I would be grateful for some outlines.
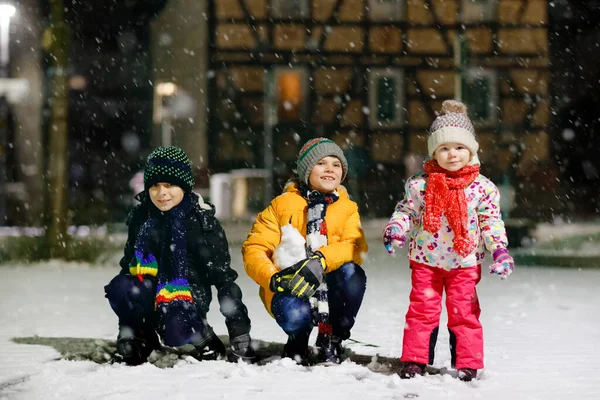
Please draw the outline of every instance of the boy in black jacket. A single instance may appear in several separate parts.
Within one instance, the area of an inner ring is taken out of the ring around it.
[[[224,316],[231,344],[230,361],[244,360],[251,363],[255,356],[249,335],[250,323],[239,286],[234,282],[238,275],[230,266],[230,256],[225,233],[214,215],[214,208],[193,192],[194,180],[189,159],[181,149],[171,146],[157,148],[148,157],[144,173],[145,190],[136,197],[141,203],[132,210],[128,219],[129,233],[123,256],[120,262],[121,272],[105,287],[106,297],[119,319],[119,332],[117,342],[117,352],[124,362],[131,365],[145,363],[152,350],[160,348],[160,341],[171,348],[192,344],[195,349],[194,356],[200,360],[223,358],[226,349],[207,322],[206,317],[212,297],[211,286],[217,287],[220,310]]]

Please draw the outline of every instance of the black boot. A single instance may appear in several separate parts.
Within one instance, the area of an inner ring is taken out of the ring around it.
[[[343,350],[341,344],[341,339],[336,336],[322,335],[318,335],[316,342],[316,346],[318,349],[318,362],[323,363],[328,363],[339,364],[342,362],[342,358]]]
[[[287,342],[284,346],[284,349],[282,357],[288,357],[294,360],[299,364],[304,365],[308,365],[308,344],[310,332],[297,335],[289,335]]]
[[[200,361],[205,360],[217,360],[225,358],[226,351],[225,347],[222,341],[215,335],[211,335],[210,339],[206,342],[200,345],[195,345],[197,353],[193,356]]]
[[[230,342],[231,352],[228,356],[228,361],[237,363],[240,359],[241,360],[246,363],[253,363],[256,359],[256,355],[251,338],[249,334],[243,334],[231,339]]]
[[[122,326],[120,329],[116,344],[117,352],[116,356],[117,360],[133,366],[147,362],[148,358],[152,351],[159,348],[160,344],[155,331],[151,329],[135,331],[126,326]]]

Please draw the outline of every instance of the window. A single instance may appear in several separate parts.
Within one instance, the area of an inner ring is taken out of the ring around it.
[[[368,0],[369,14],[369,19],[373,21],[382,22],[394,22],[403,20],[406,0]]]
[[[462,0],[461,6],[462,22],[465,23],[471,23],[491,21],[495,19],[497,4],[497,0]]]
[[[496,123],[497,109],[497,101],[496,76],[495,71],[472,68],[467,70],[461,78],[461,84],[460,86],[461,92],[460,96],[462,100],[469,108],[469,114],[475,125],[487,125]]]
[[[369,115],[371,128],[399,127],[403,125],[404,119],[403,111],[404,95],[403,91],[404,85],[404,76],[403,71],[396,69],[380,69],[372,69],[369,73],[369,107],[370,111]]]
[[[271,0],[271,16],[275,18],[307,18],[309,15],[309,4],[308,0]]]
[[[308,73],[306,69],[302,67],[289,68],[284,67],[280,68],[276,68],[267,80],[266,99],[266,106],[270,108],[272,114],[275,119],[275,123],[280,122],[299,122],[305,118],[307,106],[308,82]]]

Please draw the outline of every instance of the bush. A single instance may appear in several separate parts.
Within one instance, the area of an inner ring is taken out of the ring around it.
[[[68,236],[68,240],[66,246],[66,261],[75,261],[93,263],[100,263],[108,261],[116,252],[121,251],[123,247],[123,243],[114,240],[108,236],[88,236],[84,237]],[[47,240],[45,236],[23,236],[11,237],[7,236],[0,239],[0,263],[15,262],[33,262],[47,260],[50,258],[50,252]]]

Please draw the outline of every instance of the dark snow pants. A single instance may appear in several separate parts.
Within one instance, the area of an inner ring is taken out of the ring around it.
[[[476,289],[477,284],[481,278],[481,266],[454,269],[447,271],[441,268],[429,266],[411,261],[410,265],[412,272],[411,277],[412,285],[409,308],[406,317],[403,340],[403,347],[401,361],[423,364],[432,364],[434,359],[434,352],[439,326],[439,321],[442,308],[442,293],[446,290],[446,307],[448,314],[448,329],[450,333],[451,360],[452,366],[459,369],[464,368],[479,369],[483,368],[483,330],[479,318],[481,312]]]
[[[141,282],[136,276],[126,275],[117,275],[105,288],[105,296],[119,319],[120,337],[124,335],[131,335],[149,341],[155,341],[157,331],[164,342],[167,346],[176,347],[191,343],[196,346],[201,346],[213,338],[214,334],[211,327],[207,324],[205,316],[199,314],[194,303],[193,309],[179,313],[175,310],[161,317],[155,309],[156,283],[147,277]]]
[[[330,322],[332,326],[332,334],[342,339],[348,339],[357,314],[361,305],[366,288],[366,276],[364,271],[360,266],[353,263],[346,263],[337,270],[325,275],[325,279],[328,286],[328,298],[330,313]],[[311,307],[308,299],[300,298],[288,293],[284,294],[276,293],[272,301],[271,308],[277,322],[288,335],[295,337],[309,334],[313,327],[311,319]]]

